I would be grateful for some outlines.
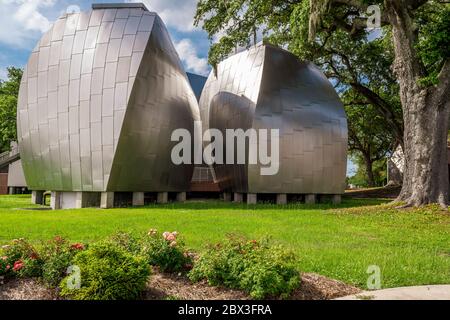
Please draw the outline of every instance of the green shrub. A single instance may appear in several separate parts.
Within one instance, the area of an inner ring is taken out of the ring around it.
[[[73,265],[79,267],[81,284],[79,288],[71,289],[68,283],[71,276],[66,277],[60,284],[62,296],[69,297],[78,300],[104,300],[127,299],[136,299],[144,289],[148,278],[150,274],[150,270],[148,264],[142,257],[133,255],[122,248],[109,242],[101,242],[96,244],[91,245],[87,250],[79,252],[73,259]]]
[[[11,266],[8,260],[8,257],[3,255],[3,253],[0,253],[0,276],[4,276],[11,272]]]
[[[145,237],[143,237],[141,246],[143,255],[151,265],[158,266],[162,272],[176,272],[192,268],[192,259],[190,254],[184,250],[184,243],[178,236],[178,232],[165,232],[161,234],[156,229],[151,229]]]
[[[50,256],[43,265],[42,269],[42,278],[44,282],[48,285],[52,287],[56,287],[61,281],[65,277],[67,268],[70,266],[73,258],[73,254],[69,252],[65,252],[57,255]]]
[[[21,262],[22,262],[23,267],[17,269],[16,272],[18,277],[28,278],[35,277],[41,277],[42,275],[42,270],[43,260],[39,258],[25,258],[18,261],[14,264],[13,269],[13,271],[17,265]]]
[[[73,259],[76,253],[84,249],[84,245],[80,243],[69,244],[64,238],[57,236],[43,245],[41,252],[41,256],[43,260],[42,271],[42,280],[48,285],[54,287],[58,285],[65,276],[67,268],[71,265]]]
[[[300,280],[300,276],[298,271],[295,266],[296,258],[292,252],[278,245],[271,245],[269,241],[265,240],[259,242],[254,240],[249,241],[245,239],[236,237],[229,237],[225,242],[210,246],[201,255],[189,274],[189,278],[193,281],[199,281],[205,278],[210,285],[223,285],[248,292],[253,298],[260,299],[268,297],[280,297],[285,298],[289,296],[295,288],[299,286]]]
[[[140,238],[133,234],[125,232],[119,231],[107,240],[122,248],[130,253],[138,255],[141,251],[141,247]]]

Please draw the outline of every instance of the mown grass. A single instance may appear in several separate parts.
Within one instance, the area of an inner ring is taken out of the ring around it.
[[[322,204],[314,206],[301,204],[290,205],[285,207],[268,204],[260,204],[251,206],[212,201],[200,201],[181,204],[156,205],[137,208],[120,208],[104,210],[93,208],[54,211],[32,210],[40,206],[30,205],[30,196],[11,196],[0,196],[0,243],[5,243],[14,238],[22,237],[38,242],[60,234],[74,241],[91,242],[105,237],[119,230],[126,231],[144,232],[150,228],[180,232],[190,248],[201,251],[207,243],[221,240],[229,233],[243,234],[250,238],[259,238],[269,235],[276,241],[292,248],[299,255],[299,269],[306,272],[314,272],[364,288],[368,279],[367,268],[372,264],[381,268],[382,287],[450,283],[450,214],[434,206],[418,209],[398,210],[384,200],[345,199],[341,205]]]

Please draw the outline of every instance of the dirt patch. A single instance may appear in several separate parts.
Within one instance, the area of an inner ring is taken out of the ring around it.
[[[401,190],[401,186],[387,186],[389,187],[372,188],[364,189],[350,190],[346,190],[345,195],[346,196],[353,198],[379,198],[396,199],[399,194]]]
[[[146,300],[180,299],[183,300],[246,300],[251,298],[244,292],[221,287],[214,287],[210,286],[204,281],[192,284],[185,276],[181,275],[161,273],[155,269],[144,293],[142,298]],[[295,300],[321,300],[330,299],[360,293],[360,289],[346,284],[342,282],[311,273],[303,273],[301,286],[296,290],[290,299]],[[51,300],[60,299],[57,294],[57,290],[47,288],[41,283],[34,279],[8,279],[2,283],[0,279],[0,300]]]
[[[184,276],[158,273],[156,269],[152,277],[147,286],[147,290],[145,294],[145,299],[163,299],[202,300],[245,300],[251,298],[244,292],[221,287],[211,287],[204,281],[193,284]],[[290,299],[295,300],[319,300],[332,299],[361,292],[358,288],[345,284],[345,283],[312,273],[303,273],[300,287],[295,291]]]
[[[302,273],[302,279],[301,286],[295,291],[291,299],[296,300],[323,300],[332,299],[348,295],[360,293],[362,291],[355,287],[349,285],[343,282],[325,277],[317,274],[311,273]]]
[[[35,279],[14,279],[0,280],[0,300],[50,300],[59,299],[55,289],[51,289],[47,288],[41,283]]]
[[[144,299],[149,300],[173,299],[190,300],[242,300],[249,299],[248,295],[241,291],[226,288],[209,286],[205,281],[196,283],[192,283],[184,276],[170,274],[160,273],[155,270],[152,274],[151,279],[148,284],[144,297]]]

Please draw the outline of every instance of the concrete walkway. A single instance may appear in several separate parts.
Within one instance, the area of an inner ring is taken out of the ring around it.
[[[335,300],[450,300],[450,285],[428,285],[426,286],[417,286],[393,288],[380,290],[370,291],[365,291],[358,294],[339,298]]]

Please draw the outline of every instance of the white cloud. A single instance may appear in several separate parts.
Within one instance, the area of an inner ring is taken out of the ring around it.
[[[200,58],[197,53],[196,49],[190,39],[184,39],[174,44],[177,51],[187,70],[202,75],[207,75],[209,71],[208,63],[206,58]]]
[[[196,29],[193,24],[195,14],[196,10],[197,0],[128,0],[125,2],[143,2],[149,10],[156,12],[162,19],[167,26],[173,27],[179,31],[186,32],[192,31]]]
[[[2,19],[0,31],[0,42],[22,48],[23,47],[29,47],[38,40],[40,34],[48,30],[51,24],[47,17],[42,14],[40,10],[55,6],[55,0],[2,0],[0,3],[0,11],[6,13],[2,15]]]
[[[48,19],[41,14],[38,10],[41,6],[42,7],[54,6],[54,1],[46,0],[33,0],[29,1],[26,1],[21,4],[18,9],[14,15],[14,19],[21,23],[27,30],[38,30],[44,32],[49,29],[51,24]]]

